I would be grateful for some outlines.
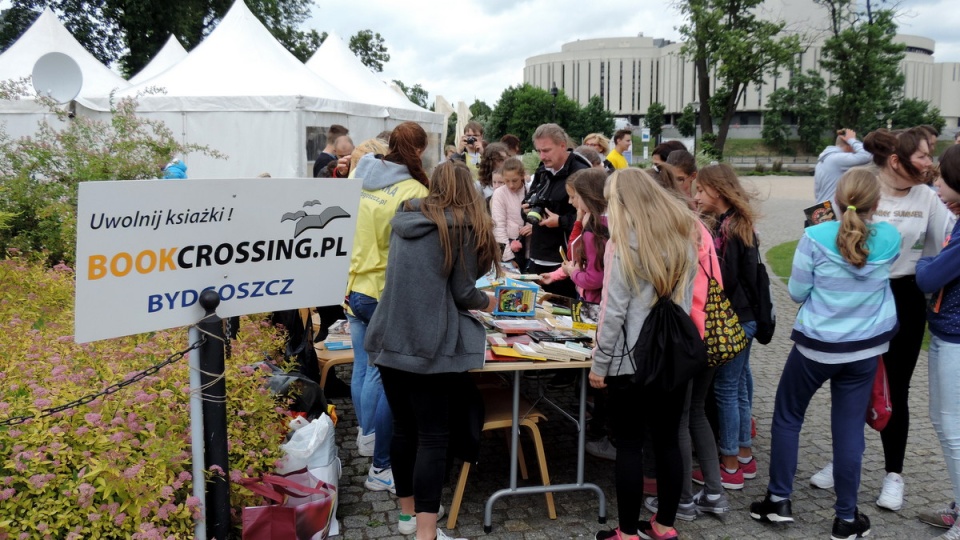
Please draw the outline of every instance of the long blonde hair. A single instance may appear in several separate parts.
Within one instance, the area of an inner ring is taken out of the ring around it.
[[[738,178],[734,169],[728,164],[722,163],[705,167],[699,171],[696,180],[698,186],[714,190],[733,210],[730,216],[725,220],[721,234],[738,238],[746,246],[751,247],[755,244],[754,226],[757,216],[751,205],[752,196],[742,185]]]
[[[616,254],[619,258],[621,270],[631,291],[640,292],[640,281],[650,281],[657,293],[657,297],[670,296],[677,303],[683,303],[686,289],[680,282],[684,277],[693,274],[692,254],[696,249],[696,238],[699,234],[694,213],[676,197],[657,184],[647,173],[635,168],[617,170],[610,178],[606,187],[609,227]],[[631,242],[636,242],[637,248],[632,247]]]
[[[866,264],[869,253],[867,242],[870,234],[865,219],[875,208],[881,196],[879,181],[874,173],[866,169],[855,168],[846,172],[837,183],[836,201],[842,213],[841,221],[836,240],[838,250],[845,260],[857,268],[861,268]]]
[[[472,235],[473,247],[477,251],[478,266],[484,273],[492,267],[496,267],[496,275],[501,275],[500,266],[493,264],[501,258],[500,249],[493,234],[493,224],[483,197],[476,188],[469,170],[461,161],[449,160],[436,167],[430,180],[429,194],[420,203],[420,211],[437,225],[442,249],[444,253],[444,268],[447,273],[453,270],[455,247],[459,251],[465,244],[465,235]],[[404,207],[410,208],[409,200]]]

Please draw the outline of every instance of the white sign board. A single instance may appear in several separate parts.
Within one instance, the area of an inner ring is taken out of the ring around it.
[[[118,181],[81,183],[79,189],[75,315],[75,341],[86,342],[197,323],[204,313],[197,300],[204,289],[216,290],[222,299],[216,313],[221,317],[341,303],[345,292],[361,186],[360,180],[335,180],[257,178],[251,179]]]
[[[641,142],[646,143],[650,142],[651,135],[650,133],[650,129],[648,128],[642,128],[641,133]]]

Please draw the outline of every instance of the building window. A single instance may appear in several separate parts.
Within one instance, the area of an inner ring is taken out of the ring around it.
[[[608,101],[605,95],[605,86],[606,82],[605,79],[606,71],[606,67],[605,62],[600,62],[600,90],[599,95],[604,101]]]
[[[619,111],[622,112],[623,108],[623,84],[624,80],[623,73],[623,62],[624,61],[620,60],[619,65]]]

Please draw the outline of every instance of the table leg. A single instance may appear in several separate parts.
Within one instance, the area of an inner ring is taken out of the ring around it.
[[[485,506],[484,517],[484,530],[486,534],[492,532],[492,513],[495,502],[502,497],[509,495],[517,495],[553,493],[568,491],[590,490],[597,494],[599,506],[598,511],[598,523],[606,523],[606,506],[605,495],[600,487],[595,484],[584,482],[584,471],[586,432],[585,420],[586,416],[586,391],[587,377],[585,373],[581,378],[581,383],[579,407],[577,476],[575,484],[555,484],[547,486],[533,486],[517,487],[517,446],[519,442],[519,415],[520,371],[514,371],[513,397],[511,445],[510,488],[499,490],[490,496]]]

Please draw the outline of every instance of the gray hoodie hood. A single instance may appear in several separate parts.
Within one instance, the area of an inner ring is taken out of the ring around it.
[[[394,217],[391,222],[392,231],[402,238],[409,239],[414,239],[422,237],[437,230],[437,225],[420,211],[420,204],[423,199],[414,199],[407,202],[411,208],[407,209],[407,204],[401,205],[401,207]],[[448,228],[452,226],[452,219],[448,212],[446,218]]]
[[[365,154],[358,162],[356,168],[355,177],[362,179],[362,188],[368,191],[379,190],[412,178],[411,174],[406,166],[386,161],[377,157],[373,154]]]

